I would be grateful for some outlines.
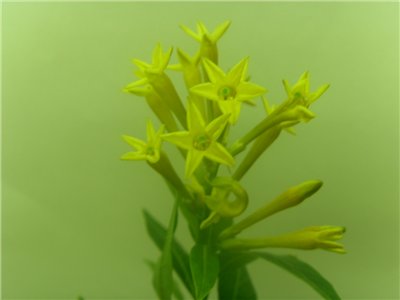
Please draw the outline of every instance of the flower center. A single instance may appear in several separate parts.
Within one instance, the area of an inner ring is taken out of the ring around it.
[[[234,98],[236,96],[236,92],[234,88],[228,86],[224,86],[219,89],[218,94],[223,100],[226,100]]]
[[[155,155],[155,151],[154,147],[150,146],[149,145],[146,149],[146,154],[150,156],[151,156]]]
[[[205,151],[210,145],[212,141],[210,137],[209,136],[205,134],[203,134],[196,136],[193,140],[193,147],[198,150],[203,151]]]

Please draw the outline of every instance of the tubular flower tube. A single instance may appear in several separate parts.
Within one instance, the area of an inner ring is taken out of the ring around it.
[[[161,122],[161,123],[165,124],[166,129],[171,132],[178,130],[177,125],[173,116],[171,112],[166,104],[159,95],[150,84],[146,84],[143,86],[127,86],[124,91],[140,96],[144,96],[148,105],[152,110]]]
[[[202,22],[197,22],[197,34],[190,29],[184,25],[180,25],[181,29],[190,36],[200,43],[200,49],[197,57],[204,57],[209,59],[215,63],[218,63],[218,55],[217,42],[223,35],[229,27],[231,23],[230,21],[226,21],[220,24],[211,34]]]
[[[244,150],[248,144],[265,132],[273,127],[278,126],[284,124],[288,122],[298,122],[302,120],[305,122],[307,122],[316,116],[311,111],[306,108],[302,106],[296,106],[296,107],[278,114],[272,114],[264,119],[249,132],[233,144],[230,150],[232,155],[236,155]]]
[[[319,190],[322,185],[322,182],[317,180],[311,180],[290,188],[272,201],[268,203],[238,223],[231,226],[224,230],[220,235],[220,239],[226,239],[234,236],[238,234],[245,229],[266,218],[278,212],[297,205],[299,204]]]
[[[281,130],[280,128],[274,127],[260,135],[256,140],[236,170],[232,176],[236,180],[241,180],[241,179],[256,161],[267,148],[279,137]]]
[[[245,149],[247,145],[259,136],[264,132],[275,126],[278,126],[282,129],[284,129],[291,133],[294,133],[292,126],[302,121],[307,122],[316,116],[307,108],[314,102],[329,88],[329,84],[325,84],[312,93],[309,92],[309,72],[304,72],[296,83],[291,87],[285,79],[283,82],[288,99],[276,108],[269,106],[268,102],[264,97],[264,105],[269,115],[249,132],[232,146],[230,150],[233,155],[236,155]]]
[[[187,189],[174,169],[171,163],[166,154],[162,151],[161,151],[160,155],[160,159],[155,163],[149,163],[150,167],[151,167],[157,172],[168,182],[178,190],[186,199],[190,199],[191,197]]]
[[[219,163],[231,166],[234,164],[234,159],[225,148],[217,140],[222,133],[229,119],[229,115],[225,114],[215,119],[210,124],[206,125],[204,120],[196,106],[190,102],[189,105],[187,119],[188,131],[175,132],[163,135],[162,138],[167,141],[176,145],[181,148],[188,150],[185,172],[186,177],[190,177],[200,164],[204,156]]]
[[[172,53],[172,47],[164,54],[160,45],[158,43],[153,52],[152,61],[152,65],[137,59],[133,62],[140,68],[135,74],[142,79],[128,85],[127,89],[131,88],[137,85],[141,85],[149,83],[165,102],[179,120],[183,126],[185,126],[186,112],[179,96],[170,78],[166,75],[164,71],[168,64]]]
[[[219,245],[220,249],[227,250],[246,250],[260,248],[293,248],[297,249],[310,250],[319,248],[325,250],[342,254],[346,253],[342,244],[338,243],[337,240],[341,239],[345,231],[345,227],[331,226],[312,226],[295,232],[273,237],[269,237],[253,239],[230,239],[222,241]]]
[[[200,71],[198,67],[199,61],[199,57],[192,58],[182,50],[178,49],[177,52],[180,65],[177,66],[176,69],[183,71],[183,75],[185,83],[188,90],[192,87],[196,85],[201,83],[201,75]],[[201,113],[204,118],[206,115],[205,104],[205,100],[201,97],[193,94],[188,97],[194,102]]]
[[[201,83],[201,74],[198,68],[199,62],[199,58],[192,58],[186,53],[182,50],[181,49],[177,49],[178,58],[180,63],[180,64],[177,68],[183,72],[185,85],[189,89],[193,86],[198,84]]]
[[[216,101],[220,109],[224,113],[230,113],[231,115],[229,122],[232,124],[236,123],[240,113],[241,103],[252,99],[265,93],[266,93],[266,89],[255,84],[245,81],[248,64],[248,58],[244,58],[230,70],[227,74],[209,59],[203,59],[203,65],[210,81],[210,82],[200,84],[195,86],[190,89],[191,93],[201,96],[213,101]]]
[[[212,224],[215,220],[219,220],[220,217],[230,217],[230,218],[238,216],[247,208],[248,202],[248,195],[245,189],[236,181],[231,178],[227,177],[217,177],[212,181],[211,186],[213,187],[212,192],[210,196],[205,196],[204,201],[211,211],[210,217],[203,221],[200,228],[203,229]],[[235,198],[234,200],[230,200],[229,197],[232,192]]]

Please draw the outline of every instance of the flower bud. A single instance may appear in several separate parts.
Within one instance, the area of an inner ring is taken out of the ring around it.
[[[234,236],[238,234],[245,229],[258,222],[278,212],[291,207],[296,206],[319,190],[322,185],[322,182],[318,180],[310,180],[312,181],[307,181],[299,185],[292,187],[280,195],[272,201],[260,208],[256,211],[238,223],[226,229],[221,233],[220,238],[222,240]]]
[[[286,234],[279,236],[254,239],[230,239],[222,241],[219,246],[221,249],[228,250],[247,250],[259,248],[291,248],[307,250],[317,249],[318,248],[342,254],[346,253],[342,244],[335,242],[342,238],[345,231],[345,227],[331,226],[312,226],[296,232]]]

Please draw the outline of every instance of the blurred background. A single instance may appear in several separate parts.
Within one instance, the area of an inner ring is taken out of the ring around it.
[[[253,81],[269,89],[268,98],[273,103],[279,103],[285,98],[281,79],[294,83],[302,72],[309,70],[311,74],[311,88],[315,89],[324,83],[331,83],[331,89],[311,107],[318,117],[307,124],[297,126],[297,137],[284,133],[243,179],[243,185],[250,192],[250,212],[287,188],[309,179],[324,180],[323,188],[299,207],[283,212],[253,227],[245,236],[257,236],[282,233],[311,225],[342,225],[348,228],[344,241],[348,254],[340,255],[319,250],[310,252],[282,249],[271,252],[295,255],[312,265],[331,281],[343,299],[398,299],[399,265],[399,119],[399,16],[398,3],[287,3],[262,2],[242,3],[105,3],[15,3],[3,3],[2,135],[2,299],[73,299],[80,295],[93,299],[154,299],[150,271],[144,261],[157,259],[159,252],[146,235],[142,213],[144,207],[166,225],[172,205],[172,199],[163,181],[144,162],[121,162],[118,157],[131,149],[121,139],[122,133],[145,139],[145,121],[152,116],[143,99],[122,92],[123,87],[134,80],[132,58],[150,61],[152,50],[158,41],[165,47],[174,46],[193,54],[199,45],[178,28],[179,23],[194,28],[196,21],[202,20],[210,30],[227,19],[232,21],[231,27],[219,43],[221,67],[227,69],[244,57],[250,56],[249,72]],[[260,299],[318,299],[318,295],[301,281],[273,265],[260,261],[249,266]],[[231,138],[239,137],[266,115],[259,101],[257,107],[245,107]],[[190,248],[191,242],[185,226],[181,222],[178,233],[183,244]],[[179,171],[183,175],[183,164],[173,147],[166,146]],[[184,99],[185,95],[181,74],[169,72]],[[172,63],[178,62],[174,53]]]

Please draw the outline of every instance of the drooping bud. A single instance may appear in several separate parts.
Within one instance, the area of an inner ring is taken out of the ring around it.
[[[210,225],[210,221],[215,219],[217,217],[235,217],[241,214],[247,208],[248,202],[248,195],[245,189],[236,181],[231,178],[227,177],[218,177],[213,180],[211,184],[214,187],[210,196],[206,196],[204,200],[206,204],[212,212],[209,218],[201,224],[201,228],[204,228]],[[234,199],[230,199],[231,194],[233,193]]]

